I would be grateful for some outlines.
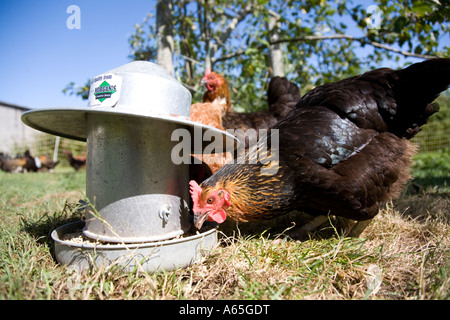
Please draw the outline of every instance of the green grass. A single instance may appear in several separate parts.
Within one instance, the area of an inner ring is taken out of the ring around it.
[[[55,261],[50,233],[58,226],[82,218],[75,207],[78,200],[84,198],[85,174],[68,168],[49,173],[9,174],[0,171],[0,299],[450,299],[449,225],[445,217],[449,199],[442,197],[440,180],[427,180],[418,193],[405,192],[398,204],[386,206],[359,238],[343,238],[331,229],[333,236],[329,237],[319,232],[307,241],[299,242],[281,234],[290,224],[269,231],[234,235],[221,235],[220,244],[202,261],[188,268],[154,274],[135,272],[123,272],[119,267],[93,268],[90,272],[78,273]],[[411,206],[417,197],[436,196],[436,200],[413,207],[414,214],[399,208],[404,201]]]
[[[435,152],[420,153],[415,156],[412,168],[412,173],[415,178],[414,182],[418,185],[426,188],[431,186],[442,191],[450,191],[450,149],[445,149]]]

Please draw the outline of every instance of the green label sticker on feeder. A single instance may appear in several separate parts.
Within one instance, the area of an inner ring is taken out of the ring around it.
[[[89,99],[89,107],[96,107],[100,106],[105,107],[114,107],[117,103],[119,99],[121,90],[122,79],[123,78],[115,74],[104,74],[96,77],[92,79],[90,88]]]

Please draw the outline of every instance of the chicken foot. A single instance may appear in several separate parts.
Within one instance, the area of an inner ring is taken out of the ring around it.
[[[302,226],[298,229],[296,231],[292,232],[290,236],[295,239],[302,240],[304,240],[308,238],[309,234],[316,230],[319,226],[328,221],[328,216],[322,215],[315,217],[312,221],[311,221]]]
[[[329,220],[328,216],[320,215],[293,232],[292,232],[290,236],[295,239],[302,240],[307,239],[309,235],[313,233],[316,229]],[[357,221],[350,219],[344,219],[344,226],[343,235],[346,237],[359,237],[360,235],[366,228],[370,223],[373,220],[371,219],[363,221]]]

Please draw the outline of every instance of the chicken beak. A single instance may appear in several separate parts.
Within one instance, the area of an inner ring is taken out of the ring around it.
[[[203,85],[207,84],[208,83],[207,79],[202,78],[200,84]]]
[[[194,219],[193,219],[195,227],[199,230],[208,217],[208,211],[207,211],[203,213],[200,212],[196,213],[194,213]]]

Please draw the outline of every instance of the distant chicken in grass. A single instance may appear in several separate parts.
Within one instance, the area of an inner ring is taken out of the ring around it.
[[[81,156],[75,156],[70,152],[66,150],[63,151],[63,152],[66,156],[68,161],[69,161],[70,166],[71,166],[77,171],[81,168],[85,168],[86,166],[86,154],[85,154]]]
[[[367,72],[361,75],[317,87],[306,94],[286,116],[272,127],[266,139],[262,140],[241,159],[244,164],[235,163],[226,165],[202,183],[190,181],[190,191],[193,202],[194,224],[199,229],[206,220],[222,223],[228,218],[237,221],[247,222],[274,218],[296,210],[305,212],[318,218],[297,231],[296,235],[304,235],[326,221],[329,214],[358,221],[352,230],[347,230],[349,235],[357,236],[378,212],[381,204],[399,195],[405,184],[410,178],[409,168],[417,148],[409,141],[432,114],[438,110],[437,105],[432,103],[439,93],[447,89],[450,82],[450,59],[431,59],[399,70],[383,68]],[[256,160],[255,155],[270,155],[264,149],[268,144],[272,155],[279,155],[270,162],[261,161],[251,164],[249,160]],[[273,140],[279,144],[270,145]]]
[[[46,155],[42,154],[38,155],[40,156],[35,157],[35,161],[37,168],[38,166],[38,171],[47,171],[52,172],[55,167],[59,164],[59,161],[55,161],[55,162]]]
[[[33,157],[28,149],[23,155],[17,155],[16,158],[10,158],[6,156],[2,153],[0,155],[0,167],[3,171],[16,173],[19,172],[36,172],[41,168],[41,164],[38,157]]]
[[[6,172],[12,172],[14,173],[23,171],[23,169],[25,166],[27,161],[25,157],[21,157],[15,158],[13,159],[3,153],[0,153],[0,169],[1,169]]]

